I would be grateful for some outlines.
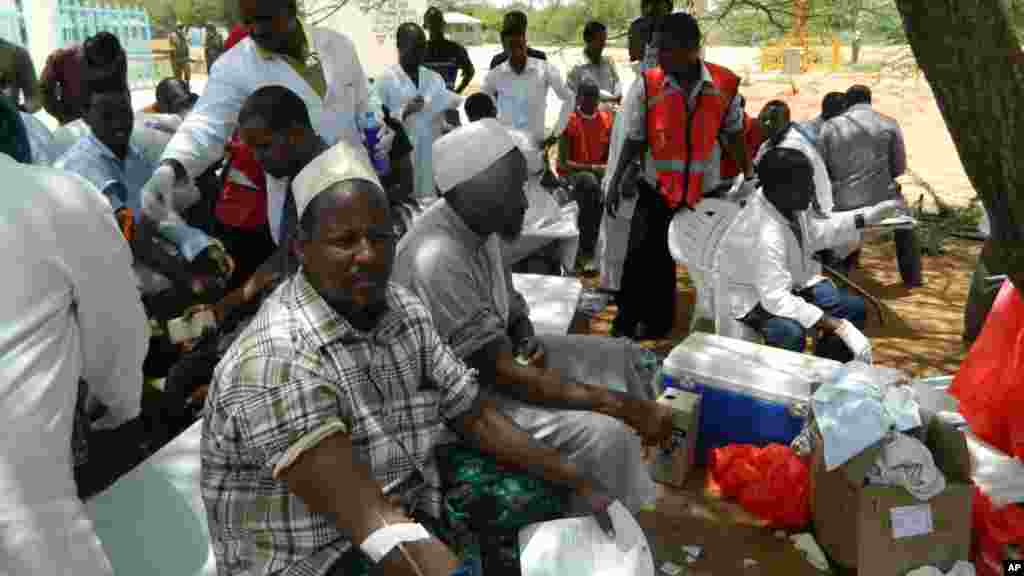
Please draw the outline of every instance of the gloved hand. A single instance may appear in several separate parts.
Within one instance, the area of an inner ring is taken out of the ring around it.
[[[174,170],[171,166],[164,164],[158,167],[149,180],[143,187],[141,192],[143,213],[153,220],[159,222],[165,219],[168,212],[173,212],[173,195],[176,184],[176,176]]]
[[[835,332],[847,347],[854,354],[854,359],[868,364],[872,364],[872,351],[870,342],[864,334],[845,318],[839,321],[840,325]]]
[[[903,213],[903,204],[897,200],[888,200],[875,205],[869,208],[864,211],[864,220],[866,225],[872,226],[880,224],[884,220],[899,214]]]

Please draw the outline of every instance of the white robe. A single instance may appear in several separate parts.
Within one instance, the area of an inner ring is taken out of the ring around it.
[[[71,439],[79,379],[87,380],[92,394],[108,407],[107,417],[93,426],[112,428],[137,416],[141,410],[142,366],[148,345],[147,322],[131,270],[132,255],[110,211],[110,204],[95,187],[81,179],[52,168],[16,164],[10,157],[0,155],[0,177],[15,193],[0,198],[0,241],[5,246],[0,263],[16,280],[4,284],[0,301],[0,415],[4,430],[0,437],[0,570],[2,575],[63,576],[107,576],[112,574],[108,560],[78,497],[72,473]]]
[[[328,29],[307,27],[310,48],[319,56],[327,88],[323,99],[282,57],[261,55],[251,37],[245,39],[216,60],[203,93],[168,145],[163,157],[180,161],[190,176],[195,178],[223,156],[224,146],[235,130],[239,112],[246,99],[259,88],[281,84],[297,94],[306,104],[313,125],[329,146],[343,139],[358,147],[362,146],[362,129],[368,107],[368,83],[354,45],[348,37]],[[278,241],[288,182],[267,176],[268,214],[272,235]]]
[[[424,109],[408,117],[403,124],[413,146],[414,185],[413,198],[418,200],[435,197],[435,190],[432,163],[432,143],[443,134],[443,114],[446,110],[457,109],[462,101],[462,97],[448,90],[443,78],[437,73],[420,65],[418,72],[418,88],[411,80],[399,63],[391,67],[375,80],[374,87],[382,104],[387,107],[393,117],[400,118],[406,105],[418,95],[424,97]]]
[[[619,290],[627,252],[630,230],[631,214],[621,208],[614,219],[603,211],[597,246],[597,252],[599,256],[600,280],[601,288],[615,291]],[[625,99],[615,118],[610,139],[608,166],[602,182],[603,194],[607,196],[614,170],[617,165],[628,134],[628,120],[630,116],[629,99]],[[639,79],[641,68],[638,62],[633,62],[632,66],[635,74]]]

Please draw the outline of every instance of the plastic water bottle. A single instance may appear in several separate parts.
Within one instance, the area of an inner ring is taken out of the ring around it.
[[[385,175],[389,170],[388,159],[385,157],[378,157],[375,153],[376,148],[379,141],[379,134],[382,126],[374,111],[367,111],[364,130],[365,138],[365,144],[375,170],[379,175]]]

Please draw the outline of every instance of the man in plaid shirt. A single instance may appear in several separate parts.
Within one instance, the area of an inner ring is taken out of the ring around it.
[[[389,282],[395,245],[387,199],[364,152],[342,142],[313,160],[296,178],[292,187],[300,223],[295,249],[302,268],[273,293],[218,366],[207,403],[202,442],[202,490],[220,575],[326,575],[347,573],[344,568],[361,549],[387,574],[447,576],[459,568],[456,558],[436,537],[402,538],[399,550],[374,548],[369,541],[398,524],[412,524],[411,516],[440,513],[439,478],[432,449],[454,432],[503,465],[520,468],[573,490],[577,506],[608,525],[606,493],[555,451],[537,443],[496,410],[492,401],[479,393],[476,377],[441,341],[424,306],[410,292]]]

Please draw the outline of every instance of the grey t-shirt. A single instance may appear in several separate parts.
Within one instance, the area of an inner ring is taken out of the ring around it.
[[[421,299],[430,311],[439,334],[461,359],[467,358],[494,340],[506,336],[509,328],[529,314],[525,299],[513,287],[510,274],[503,263],[500,239],[494,235],[483,238],[468,228],[445,200],[438,200],[420,217],[398,244],[392,280],[409,289]]]

